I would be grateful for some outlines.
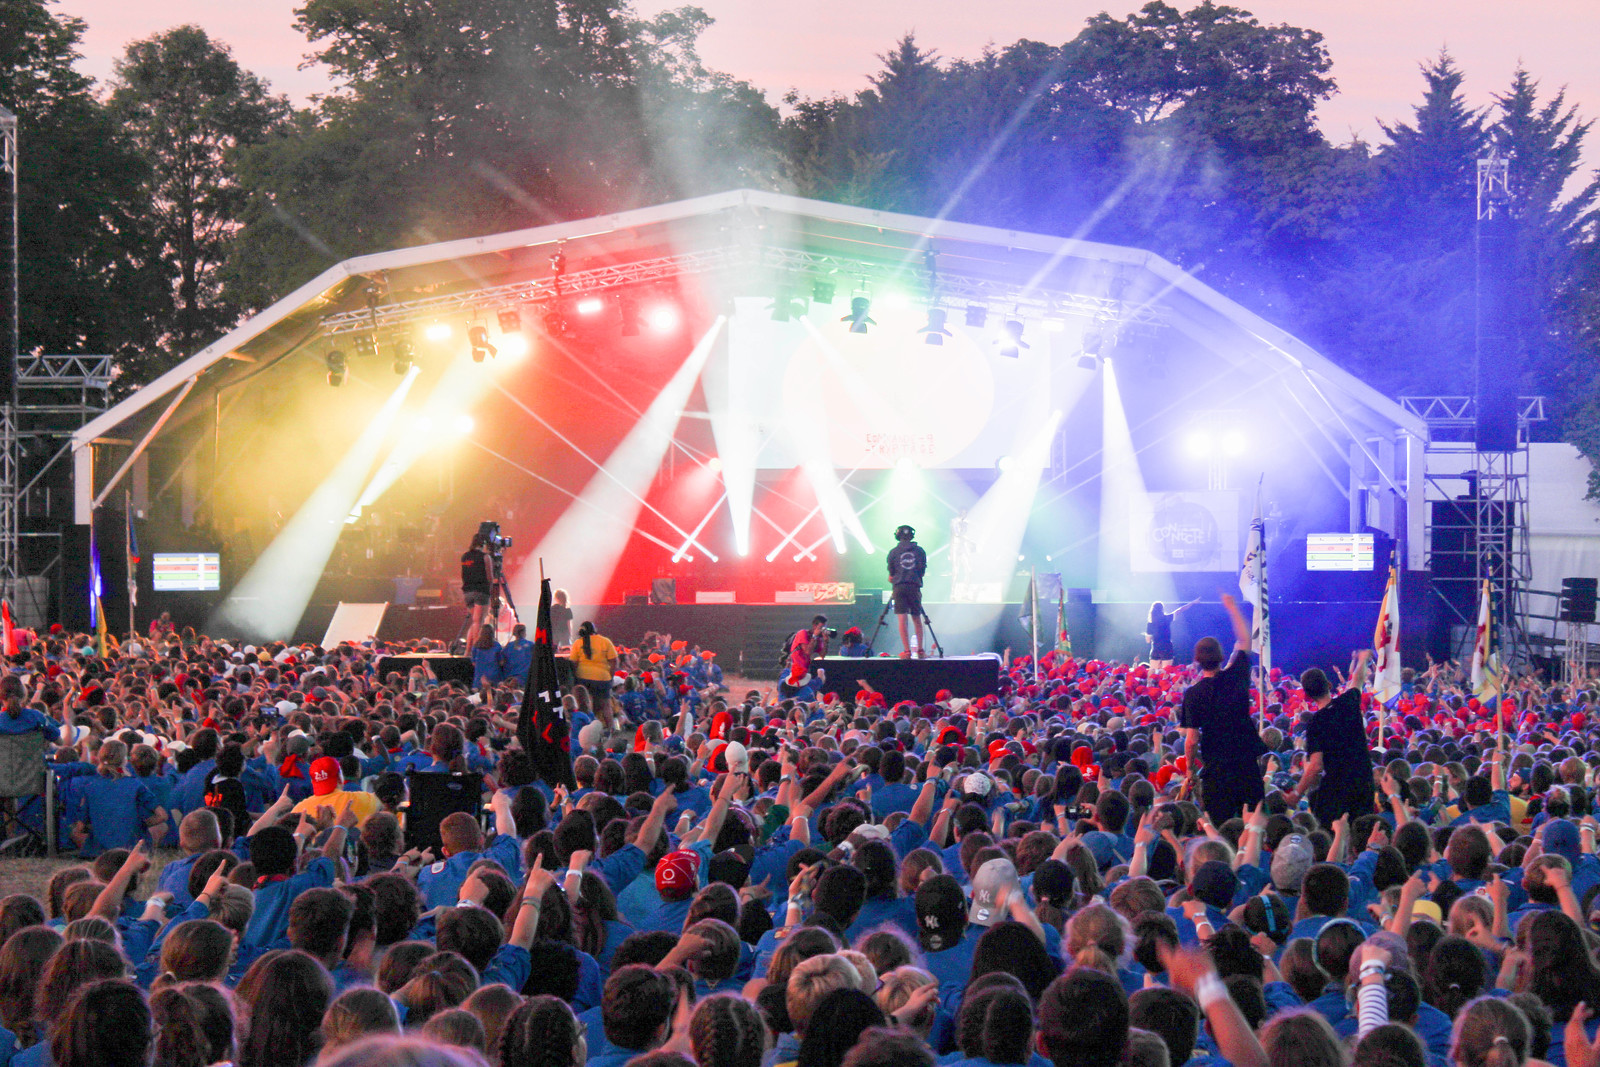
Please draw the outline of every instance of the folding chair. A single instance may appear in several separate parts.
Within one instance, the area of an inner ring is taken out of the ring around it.
[[[404,806],[404,837],[407,848],[432,849],[438,855],[441,842],[439,827],[445,817],[456,812],[466,812],[482,823],[483,774],[477,772],[457,773],[439,773],[411,772],[406,775],[408,800]]]
[[[42,732],[35,730],[19,734],[0,735],[0,797],[14,801],[3,814],[5,842],[0,843],[0,853],[33,853],[41,850],[52,857],[57,852],[56,825],[55,777],[45,762],[46,739]],[[43,804],[42,834],[23,815],[37,800]]]

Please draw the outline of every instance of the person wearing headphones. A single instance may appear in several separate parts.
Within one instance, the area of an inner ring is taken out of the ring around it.
[[[918,658],[925,658],[923,612],[921,593],[927,562],[926,552],[915,542],[915,531],[910,525],[902,525],[895,530],[896,543],[890,550],[887,557],[888,576],[892,587],[894,611],[897,617],[902,645],[901,658],[910,658],[914,652],[908,636],[908,616],[914,621],[916,639],[915,654]]]

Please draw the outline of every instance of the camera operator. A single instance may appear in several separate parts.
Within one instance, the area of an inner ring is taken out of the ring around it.
[[[485,621],[494,591],[494,563],[490,548],[490,533],[481,527],[473,537],[470,546],[461,556],[461,584],[464,601],[470,612],[468,634],[477,635]]]
[[[890,549],[887,558],[888,576],[892,586],[893,602],[903,648],[899,658],[911,658],[914,652],[908,636],[908,616],[914,620],[916,640],[915,653],[918,658],[925,658],[923,615],[921,592],[927,565],[926,552],[914,542],[915,530],[908,525],[902,525],[895,530],[896,545]]]

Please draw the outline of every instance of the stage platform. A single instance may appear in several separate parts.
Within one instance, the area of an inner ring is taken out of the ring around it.
[[[894,657],[850,658],[829,658],[816,661],[814,666],[825,678],[821,691],[852,698],[863,682],[884,695],[891,704],[903,700],[932,704],[941,690],[948,690],[952,696],[972,699],[998,693],[1001,660],[999,656],[989,654],[917,660]]]

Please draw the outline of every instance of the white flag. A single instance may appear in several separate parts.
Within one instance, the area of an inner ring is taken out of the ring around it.
[[[1499,695],[1499,686],[1497,657],[1492,650],[1493,623],[1492,600],[1489,581],[1485,581],[1482,586],[1470,680],[1475,696],[1481,701],[1489,701]]]
[[[1372,691],[1381,704],[1392,705],[1401,693],[1402,681],[1399,642],[1400,618],[1396,569],[1391,566],[1388,581],[1374,635],[1374,665],[1372,681]]]
[[[1262,672],[1269,672],[1271,668],[1270,633],[1265,535],[1260,486],[1258,486],[1254,518],[1251,525],[1247,549],[1240,575],[1240,587],[1242,598],[1253,606],[1252,629],[1252,647],[1258,655]]]

